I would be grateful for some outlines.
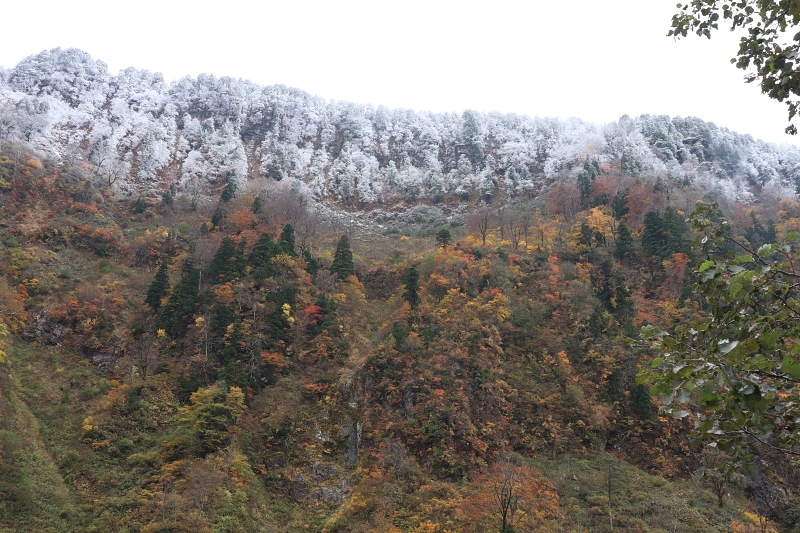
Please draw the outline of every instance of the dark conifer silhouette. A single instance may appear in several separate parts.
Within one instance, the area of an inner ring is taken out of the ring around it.
[[[352,251],[350,250],[349,241],[346,235],[342,235],[338,242],[333,261],[329,270],[334,273],[342,280],[346,279],[349,276],[355,274]]]
[[[157,273],[150,285],[144,302],[151,307],[155,311],[157,311],[161,305],[161,300],[169,291],[168,260],[163,260]]]
[[[420,302],[419,291],[419,286],[418,282],[419,278],[419,274],[416,268],[412,266],[406,273],[403,280],[405,286],[403,294],[403,299],[408,302],[412,308],[417,306]]]

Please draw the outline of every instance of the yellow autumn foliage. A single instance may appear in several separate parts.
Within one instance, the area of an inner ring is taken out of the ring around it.
[[[602,207],[596,207],[592,208],[590,214],[587,216],[586,221],[587,225],[591,228],[594,233],[600,233],[606,241],[610,240],[613,234],[613,227],[614,218],[604,212],[609,208],[604,206]]]

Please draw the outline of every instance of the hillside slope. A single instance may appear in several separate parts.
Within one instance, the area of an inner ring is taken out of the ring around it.
[[[52,448],[47,446],[40,430],[40,422],[29,407],[25,398],[41,387],[41,383],[20,383],[18,375],[26,372],[20,367],[28,362],[20,356],[23,349],[10,349],[10,364],[0,370],[0,481],[0,532],[24,530],[50,532],[67,531],[76,511],[72,497],[51,454]]]
[[[690,421],[659,416],[656,402],[635,376],[652,362],[649,348],[632,341],[647,323],[672,330],[704,315],[706,303],[692,292],[693,269],[702,261],[686,218],[697,200],[718,201],[733,235],[754,248],[800,230],[800,205],[794,192],[800,175],[800,151],[754,140],[696,119],[644,116],[607,125],[493,114],[432,114],[323,101],[297,90],[205,75],[168,84],[158,75],[132,69],[111,76],[104,64],[77,50],[52,49],[0,73],[0,351],[0,448],[0,531],[239,532],[408,532],[501,531],[504,517],[516,532],[800,532],[797,463],[753,442],[757,475],[746,478],[725,470],[725,452],[688,446]],[[498,486],[516,490],[509,516],[496,506]]]
[[[634,382],[637,372],[651,361],[647,349],[627,342],[645,322],[672,328],[703,314],[702,302],[691,295],[691,233],[674,203],[703,193],[692,185],[670,190],[657,176],[624,174],[619,166],[585,159],[579,182],[590,184],[585,196],[574,182],[562,183],[534,202],[501,203],[471,212],[465,225],[447,223],[420,230],[405,225],[364,237],[341,226],[321,223],[315,208],[290,189],[244,190],[210,205],[194,205],[183,195],[123,202],[92,168],[53,160],[18,142],[0,149],[0,309],[14,333],[6,363],[0,363],[3,494],[0,527],[10,531],[255,531],[396,532],[497,531],[497,510],[486,496],[504,479],[523,487],[516,530],[575,531],[750,531],[760,522],[790,531],[798,516],[796,467],[759,451],[760,476],[746,480],[733,477],[716,486],[706,462],[720,457],[688,447],[688,423],[658,416],[646,388]],[[775,203],[728,205],[733,230],[756,245],[800,227],[800,202],[786,197]],[[766,490],[746,499],[747,487]],[[436,209],[418,206],[421,215]]]
[[[619,164],[627,174],[650,173],[674,182],[697,181],[710,193],[731,200],[749,200],[766,188],[774,191],[793,190],[800,176],[800,152],[792,147],[771,145],[697,119],[646,115],[601,126],[582,122],[465,111],[461,116],[367,106],[346,102],[329,102],[296,89],[279,86],[264,87],[247,81],[203,75],[167,84],[160,75],[130,67],[112,76],[105,64],[76,49],[54,49],[29,57],[0,75],[0,138],[30,141],[56,159],[87,164],[126,195],[160,196],[166,190],[201,197],[216,196],[226,188],[242,188],[263,178],[288,181],[320,200],[330,200],[348,208],[407,202],[460,202],[539,194],[553,181],[576,176],[585,157],[593,157],[603,164]]]

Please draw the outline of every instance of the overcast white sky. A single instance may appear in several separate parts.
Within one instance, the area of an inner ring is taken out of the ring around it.
[[[106,62],[112,73],[129,66],[163,73],[167,81],[201,73],[246,78],[262,84],[282,83],[326,98],[433,111],[493,110],[538,116],[575,117],[600,123],[645,113],[697,117],[764,140],[797,144],[799,140],[782,133],[787,123],[785,106],[761,94],[757,85],[743,83],[743,72],[729,64],[737,49],[736,38],[725,29],[708,40],[694,36],[677,42],[666,36],[677,0],[573,0],[569,2],[531,1],[406,0],[402,2],[346,0],[281,0],[204,2],[138,0],[131,2],[41,0],[37,2],[13,2],[2,7],[5,24],[0,35],[0,65],[9,68],[26,56],[54,47],[77,47]]]

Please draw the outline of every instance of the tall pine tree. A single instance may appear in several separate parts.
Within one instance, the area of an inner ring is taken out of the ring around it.
[[[237,184],[235,180],[230,176],[226,180],[226,184],[221,193],[220,199],[226,203],[233,199],[235,195],[237,188]]]
[[[642,248],[646,255],[652,257],[661,257],[662,252],[666,239],[664,228],[664,221],[658,212],[654,211],[650,211],[645,214],[644,221],[644,226],[642,236]]]
[[[751,227],[746,230],[745,237],[750,244],[752,249],[758,249],[761,245],[775,243],[777,239],[775,225],[773,220],[769,220],[766,229],[752,210],[750,214],[751,222]]]
[[[419,274],[416,268],[413,265],[406,273],[403,280],[405,287],[402,296],[405,301],[409,302],[412,308],[416,307],[420,301],[419,292],[420,288],[418,283],[419,279]]]
[[[623,219],[619,224],[617,231],[616,245],[615,256],[620,259],[623,259],[632,251],[633,241],[632,235]]]
[[[579,175],[577,179],[577,185],[580,193],[582,206],[587,207],[592,193],[592,183],[600,174],[600,168],[597,160],[593,160],[591,161],[587,159],[584,164],[584,170]]]
[[[280,247],[282,248],[283,252],[291,256],[296,256],[295,247],[295,232],[293,226],[290,224],[286,224],[283,229],[280,236],[279,241]]]
[[[162,298],[168,294],[170,288],[168,270],[168,261],[164,258],[156,275],[150,285],[144,302],[151,307],[155,311],[157,311],[161,305]]]
[[[613,299],[615,295],[612,283],[612,263],[606,258],[600,265],[596,273],[593,273],[592,279],[594,286],[596,296],[608,311],[614,311]]]
[[[247,261],[250,266],[257,269],[268,265],[271,258],[283,252],[278,242],[274,241],[269,233],[263,232],[260,236],[250,253]]]
[[[645,214],[642,238],[642,247],[647,256],[665,259],[676,253],[683,253],[689,255],[691,248],[687,232],[689,227],[681,214],[674,207],[666,207],[663,217],[657,211],[650,211]]]
[[[217,251],[213,257],[208,269],[209,281],[215,283],[230,281],[234,278],[235,271],[236,249],[232,238],[227,237],[223,238]]]
[[[444,249],[448,246],[451,240],[451,233],[445,228],[439,230],[436,234],[436,241],[438,245]]]
[[[168,301],[161,309],[157,323],[159,328],[164,329],[174,334],[178,333],[188,318],[190,318],[198,298],[201,273],[199,269],[195,268],[191,260],[187,260],[182,269],[182,277],[172,292]]]
[[[303,252],[303,256],[306,262],[306,271],[313,276],[317,276],[316,275],[319,269],[319,263],[316,258],[313,257],[310,251],[306,249]]]
[[[346,235],[342,235],[338,242],[333,261],[329,270],[334,273],[342,280],[346,279],[349,276],[355,274],[352,251],[350,250],[349,241]]]
[[[577,184],[580,195],[581,207],[588,207],[588,201],[592,193],[592,189],[591,182],[587,173],[581,172],[577,179]]]
[[[245,255],[246,239],[242,237],[236,249],[236,251],[231,262],[230,270],[234,278],[241,277],[244,273],[246,264]]]
[[[619,219],[627,214],[629,210],[627,203],[627,197],[628,193],[626,189],[618,192],[614,197],[611,203],[611,210],[613,218]]]
[[[247,264],[253,268],[252,277],[257,280],[262,280],[271,276],[273,272],[271,259],[277,255],[284,252],[278,242],[274,241],[269,233],[263,232],[251,251],[247,259]]]
[[[667,207],[664,212],[664,218],[665,241],[662,253],[662,258],[667,258],[676,253],[683,253],[687,255],[691,254],[691,243],[687,233],[689,228],[684,217],[673,207]]]

